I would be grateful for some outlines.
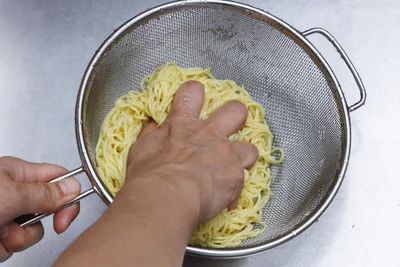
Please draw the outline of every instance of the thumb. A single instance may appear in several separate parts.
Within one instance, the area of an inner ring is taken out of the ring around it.
[[[20,184],[19,192],[20,190],[21,194],[20,198],[22,201],[20,202],[19,209],[20,215],[32,213],[48,213],[53,212],[62,207],[63,205],[72,200],[80,193],[81,187],[80,183],[75,177],[71,177],[54,183],[28,183]]]

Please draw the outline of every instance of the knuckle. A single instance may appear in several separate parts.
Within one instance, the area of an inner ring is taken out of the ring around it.
[[[213,144],[213,146],[216,151],[216,153],[221,160],[226,161],[233,162],[234,165],[237,165],[238,157],[238,153],[234,143],[228,140],[220,141],[220,140]]]
[[[233,159],[237,159],[237,150],[234,144],[230,141],[226,141],[225,144],[225,153],[229,155],[229,157]]]
[[[51,210],[55,209],[56,199],[55,193],[50,188],[47,184],[40,184],[38,187],[37,192],[30,192],[33,194],[38,194],[42,201],[45,209]]]
[[[200,131],[197,132],[196,135],[197,136],[201,137],[205,135],[211,136],[215,136],[218,131],[218,127],[219,127],[216,123],[212,122],[209,122],[203,126]]]
[[[177,113],[173,113],[167,120],[167,124],[168,122],[169,127],[173,127],[177,125],[179,125],[186,124],[188,120],[188,117],[183,115],[184,114]]]
[[[234,145],[229,141],[225,141],[220,143],[222,144],[219,146],[219,151],[223,154],[229,156],[228,158],[233,156],[236,155],[236,151]]]
[[[227,141],[228,145],[228,152],[232,154],[232,155],[236,155],[237,154],[237,150],[233,142],[229,141]]]
[[[168,118],[165,123],[160,126],[159,128],[163,130],[166,135],[171,136],[179,136],[183,134],[183,133],[190,124],[190,121],[188,121],[188,118],[183,116],[179,114],[174,114],[174,115]]]

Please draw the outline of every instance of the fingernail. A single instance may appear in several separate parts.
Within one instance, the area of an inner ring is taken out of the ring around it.
[[[66,195],[74,194],[80,190],[80,183],[77,179],[70,177],[72,178],[68,178],[59,182],[59,185],[63,193]]]
[[[7,225],[3,225],[5,226],[0,227],[0,240],[3,239],[5,239],[7,237],[9,230],[9,226]]]

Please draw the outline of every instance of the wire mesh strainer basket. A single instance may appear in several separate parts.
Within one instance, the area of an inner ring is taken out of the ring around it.
[[[211,67],[214,75],[220,79],[230,79],[244,85],[254,99],[264,106],[267,116],[267,120],[275,137],[276,144],[284,150],[286,155],[283,164],[272,167],[272,197],[263,211],[263,219],[267,226],[266,232],[255,238],[245,240],[238,248],[216,249],[187,246],[187,253],[213,257],[240,257],[259,252],[280,244],[302,232],[318,218],[333,199],[343,179],[349,158],[351,137],[349,113],[364,104],[366,95],[361,79],[343,49],[327,31],[317,28],[301,33],[279,19],[261,10],[242,4],[226,1],[201,1],[197,0],[170,3],[149,10],[128,21],[112,34],[101,46],[90,63],[83,78],[78,96],[76,110],[76,126],[77,140],[82,161],[82,167],[52,181],[57,181],[84,171],[88,174],[93,186],[69,204],[69,205],[96,191],[108,205],[114,199],[96,174],[95,149],[103,120],[114,105],[115,99],[131,90],[138,90],[141,78],[166,61],[173,61],[184,67]],[[322,34],[336,47],[353,75],[360,90],[360,100],[352,106],[348,106],[338,82],[327,62],[305,37],[314,33]],[[28,225],[48,215],[43,213],[21,225]]]

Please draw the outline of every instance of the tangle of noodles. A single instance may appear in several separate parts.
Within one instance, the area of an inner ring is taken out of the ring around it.
[[[255,145],[259,152],[259,158],[250,170],[245,170],[245,177],[244,186],[237,209],[230,211],[226,208],[213,219],[198,226],[190,238],[190,244],[219,248],[239,245],[243,239],[254,237],[265,231],[266,226],[262,220],[262,210],[270,196],[270,185],[271,181],[270,164],[280,163],[283,159],[283,151],[279,148],[272,149],[273,136],[265,120],[265,113],[263,107],[252,99],[246,90],[230,80],[218,80],[211,73],[209,68],[182,68],[173,63],[168,63],[160,66],[151,74],[144,77],[141,82],[141,92],[131,91],[116,100],[115,106],[108,114],[102,126],[96,150],[97,171],[111,193],[115,195],[124,183],[129,148],[135,141],[142,127],[146,125],[151,116],[159,125],[164,121],[168,114],[175,93],[181,84],[189,80],[195,80],[201,82],[205,88],[205,99],[200,118],[205,119],[220,106],[232,100],[238,100],[248,107],[248,117],[244,128],[231,136],[230,140],[246,141]],[[279,160],[271,156],[275,151],[279,156]]]

